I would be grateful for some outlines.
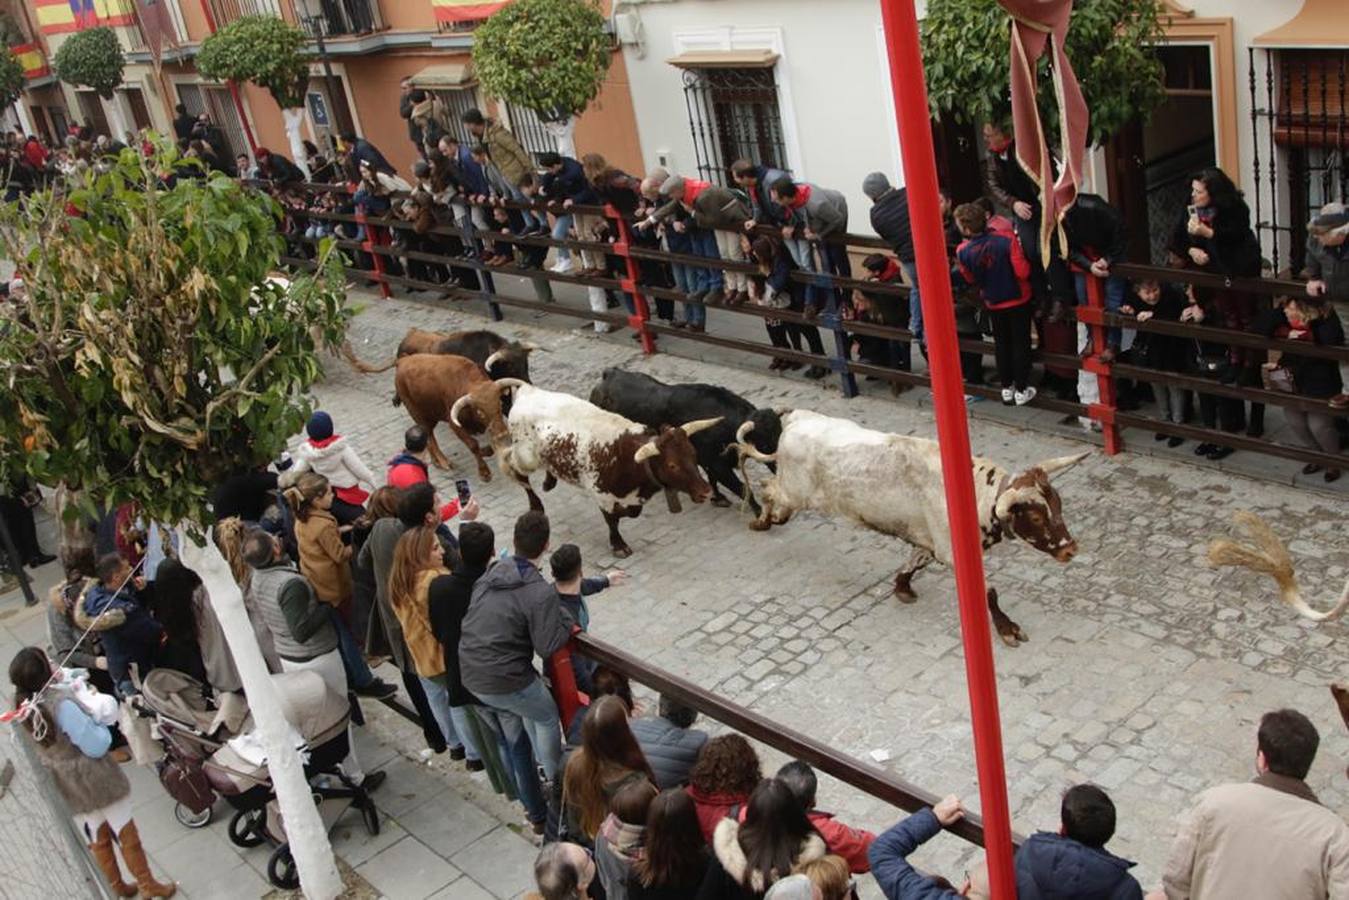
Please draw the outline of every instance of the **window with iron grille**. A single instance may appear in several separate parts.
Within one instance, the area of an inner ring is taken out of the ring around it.
[[[471,147],[475,140],[462,121],[462,114],[469,109],[479,107],[475,89],[470,86],[452,89],[433,89],[429,91],[445,104],[450,122],[450,133],[459,139],[461,144]]]
[[[684,90],[699,177],[725,186],[729,180],[729,167],[736,159],[745,158],[770,167],[786,169],[787,163],[777,86],[772,67],[750,68],[709,68],[687,69],[683,72]]]
[[[523,106],[515,105],[507,107],[503,102],[502,106],[506,113],[506,123],[522,147],[536,158],[543,153],[557,150],[556,142],[536,112]]]

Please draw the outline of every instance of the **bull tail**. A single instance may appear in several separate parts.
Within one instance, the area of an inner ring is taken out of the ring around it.
[[[381,373],[394,367],[398,361],[397,355],[388,362],[380,366],[370,364],[360,359],[356,354],[349,340],[344,340],[340,346],[340,353],[356,371],[367,374]],[[395,406],[399,401],[395,400]]]
[[[1241,511],[1235,515],[1235,523],[1247,532],[1251,543],[1225,539],[1214,540],[1209,546],[1208,559],[1211,565],[1246,568],[1273,578],[1279,590],[1280,600],[1306,619],[1319,622],[1338,619],[1349,607],[1349,581],[1332,609],[1321,611],[1311,607],[1302,596],[1287,547],[1267,523],[1251,512]]]
[[[746,421],[741,424],[737,430],[734,443],[727,447],[735,447],[741,457],[742,461],[746,458],[750,458],[766,464],[776,462],[776,454],[764,454],[755,447],[747,439],[748,434],[754,427],[754,422]]]

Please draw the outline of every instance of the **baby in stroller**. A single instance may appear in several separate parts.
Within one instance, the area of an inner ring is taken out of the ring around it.
[[[177,803],[174,814],[186,827],[199,828],[209,824],[217,797],[222,796],[235,811],[227,829],[231,841],[244,849],[268,842],[276,847],[268,863],[268,877],[275,886],[288,890],[298,886],[298,878],[267,770],[265,749],[253,733],[252,717],[242,710],[215,706],[202,683],[178,671],[160,668],[149,673],[134,704],[141,714],[153,718],[153,730],[166,754],[160,765],[160,780]],[[370,835],[379,833],[379,813],[365,788],[351,780],[339,765],[348,753],[350,705],[313,671],[298,671],[273,675],[287,721],[294,727],[296,744],[302,748],[305,773],[316,798],[323,799],[322,814],[329,829],[353,806],[361,812]]]

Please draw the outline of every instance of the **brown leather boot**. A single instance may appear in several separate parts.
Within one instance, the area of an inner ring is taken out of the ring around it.
[[[115,895],[126,898],[135,897],[139,888],[123,881],[121,872],[113,845],[111,827],[105,822],[100,827],[93,842],[89,846],[93,856],[105,876],[112,891]]]
[[[158,883],[153,877],[134,821],[130,821],[118,834],[119,841],[126,864],[136,881],[142,898],[170,898],[176,893],[177,885]]]

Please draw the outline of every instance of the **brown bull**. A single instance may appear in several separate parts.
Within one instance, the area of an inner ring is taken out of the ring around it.
[[[364,362],[355,353],[349,342],[344,342],[341,347],[342,354],[357,371],[369,374],[384,372],[396,365],[399,359],[410,355],[425,354],[457,355],[472,360],[481,367],[482,371],[494,379],[515,378],[529,382],[529,355],[540,347],[529,341],[512,341],[489,330],[472,330],[442,333],[410,328],[398,346],[395,358],[379,365]]]
[[[398,358],[395,385],[398,399],[407,409],[414,422],[425,430],[428,436],[428,450],[432,460],[439,468],[449,468],[449,462],[438,445],[434,430],[438,423],[445,422],[475,457],[480,478],[490,482],[491,473],[484,458],[493,454],[493,447],[482,448],[472,434],[488,431],[494,446],[499,436],[490,421],[483,421],[477,416],[464,418],[458,423],[453,415],[455,402],[479,389],[491,393],[496,386],[474,361],[460,356],[433,354],[416,354]]]

